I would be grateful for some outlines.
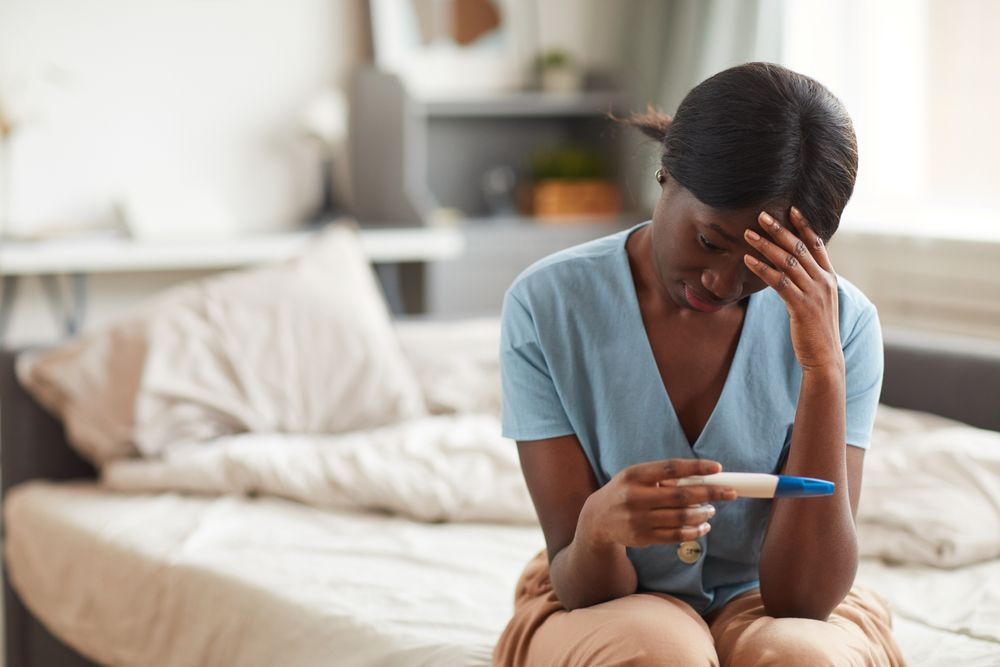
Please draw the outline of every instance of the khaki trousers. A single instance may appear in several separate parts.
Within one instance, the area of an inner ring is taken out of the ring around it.
[[[544,550],[528,563],[517,585],[514,615],[499,639],[493,654],[494,665],[505,667],[564,666],[709,666],[720,667],[797,666],[900,666],[906,664],[891,632],[891,614],[887,603],[874,592],[855,586],[827,621],[766,616],[758,590],[742,593],[706,620],[681,600],[662,593],[639,593],[569,612],[564,609],[555,595],[549,577],[547,556]]]

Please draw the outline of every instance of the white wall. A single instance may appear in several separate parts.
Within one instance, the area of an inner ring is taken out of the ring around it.
[[[14,137],[12,218],[16,229],[30,229],[49,224],[77,224],[109,220],[115,200],[134,201],[137,211],[176,228],[153,231],[174,234],[211,224],[251,232],[292,226],[316,201],[319,185],[313,150],[299,135],[297,120],[306,101],[324,85],[344,83],[362,48],[360,3],[355,0],[296,0],[288,3],[265,0],[90,0],[3,0],[0,4],[0,91],[8,105],[36,112],[37,118]]]
[[[110,221],[114,200],[131,201],[134,213],[156,228],[143,230],[152,235],[182,237],[210,233],[252,233],[293,227],[318,201],[320,185],[316,148],[300,136],[298,120],[306,102],[325,85],[344,85],[367,46],[361,0],[239,0],[89,0],[0,0],[0,94],[5,104],[35,116],[14,135],[12,216],[15,231],[36,230],[47,225],[78,225]],[[98,276],[91,280],[88,324],[97,325],[151,294],[192,274]],[[35,278],[23,282],[8,343],[50,340],[58,333]]]

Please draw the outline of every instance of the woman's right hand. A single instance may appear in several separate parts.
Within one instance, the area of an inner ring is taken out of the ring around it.
[[[708,533],[711,527],[707,522],[715,513],[715,507],[708,502],[736,499],[736,492],[729,488],[704,485],[677,486],[675,480],[689,476],[713,474],[722,471],[719,462],[700,459],[670,459],[637,464],[623,469],[588,498],[580,514],[580,529],[585,540],[593,546],[629,546],[638,547],[694,540]]]

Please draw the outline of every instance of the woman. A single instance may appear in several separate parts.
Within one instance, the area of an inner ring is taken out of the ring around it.
[[[501,348],[504,435],[515,440],[548,548],[528,564],[518,584],[514,616],[495,647],[494,662],[500,665],[902,665],[884,600],[853,585],[858,555],[855,523],[863,461],[879,396],[882,370],[881,334],[875,308],[856,287],[835,275],[825,248],[853,189],[857,167],[856,141],[850,119],[840,102],[818,82],[774,64],[752,63],[721,72],[692,89],[672,119],[654,113],[629,120],[663,143],[662,166],[654,174],[662,189],[651,222],[547,257],[524,272],[506,294]],[[836,483],[834,496],[769,501],[737,498],[732,489],[675,485],[678,478],[723,470],[821,477]]]

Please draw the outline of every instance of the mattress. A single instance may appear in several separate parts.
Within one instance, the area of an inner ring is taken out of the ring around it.
[[[459,523],[422,524],[386,515],[323,510],[275,498],[210,497],[112,494],[88,483],[31,482],[12,491],[5,504],[6,554],[11,581],[31,611],[62,639],[93,660],[110,665],[177,666],[213,664],[266,665],[416,666],[489,665],[492,646],[512,612],[514,585],[525,562],[545,545],[538,527]],[[892,566],[866,560],[858,576],[894,603],[896,635],[913,666],[1000,665],[1000,561],[950,571]]]

